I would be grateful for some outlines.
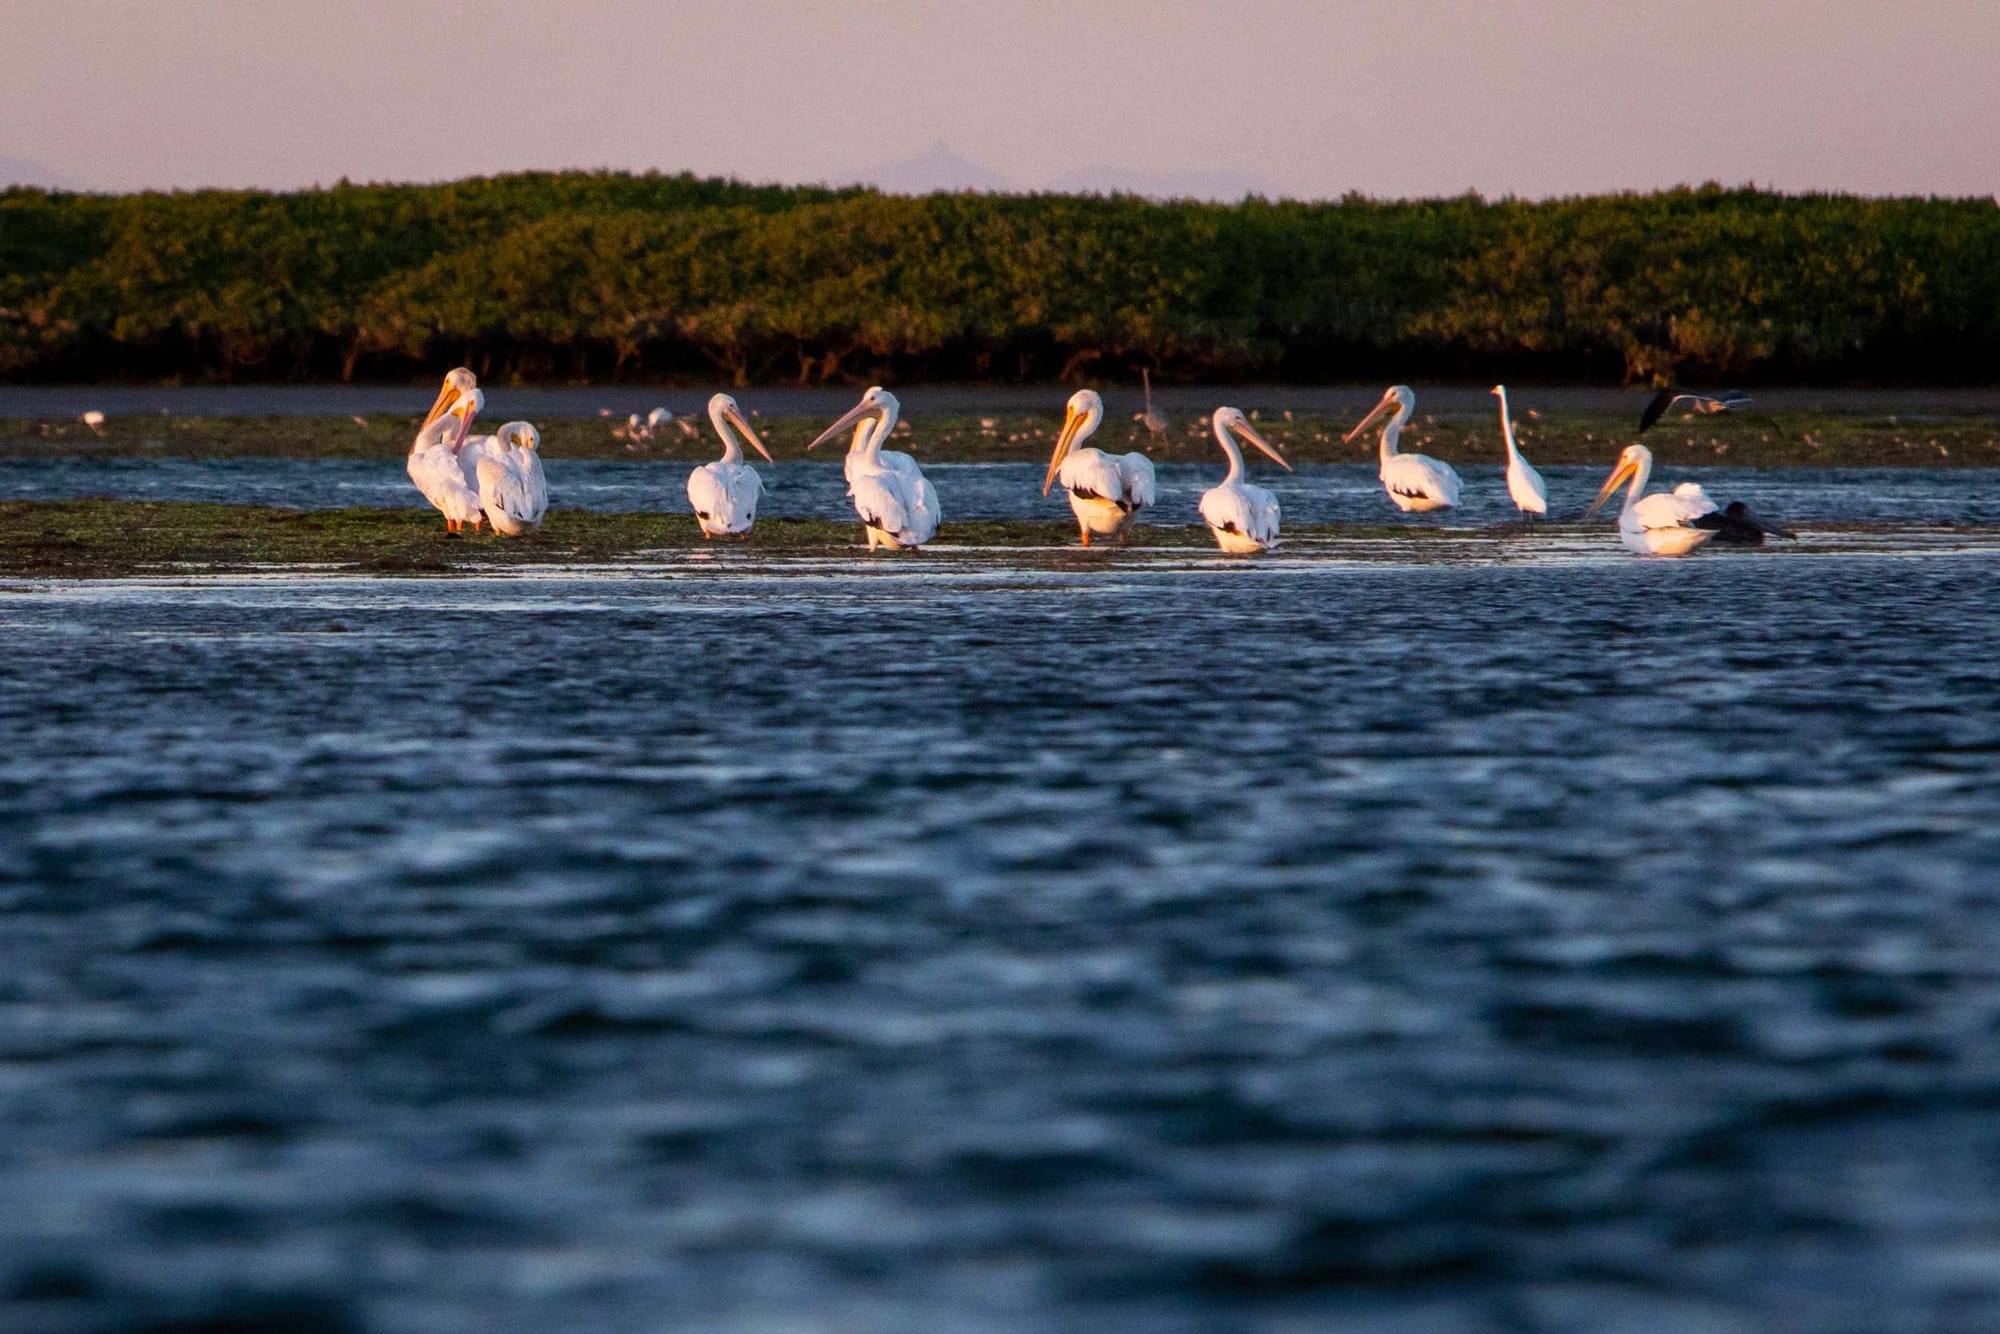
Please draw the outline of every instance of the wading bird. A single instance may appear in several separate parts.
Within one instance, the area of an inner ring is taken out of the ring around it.
[[[546,481],[539,459],[539,431],[527,421],[511,421],[502,426],[493,436],[494,446],[483,452],[474,465],[481,509],[494,532],[506,536],[522,536],[537,530],[548,505]]]
[[[1797,533],[1767,521],[1742,501],[1733,501],[1699,520],[1700,526],[1714,528],[1713,542],[1723,545],[1762,545],[1768,535],[1796,541]],[[1713,501],[1698,482],[1684,482],[1674,487],[1674,494],[1708,503],[1713,510]]]
[[[1591,519],[1625,480],[1631,481],[1618,520],[1621,539],[1627,548],[1639,554],[1670,556],[1686,555],[1715,536],[1721,526],[1715,506],[1698,484],[1685,483],[1671,492],[1644,495],[1654,461],[1650,449],[1637,443],[1624,448],[1619,461],[1584,516]]]
[[[1755,401],[1741,390],[1729,390],[1717,395],[1709,395],[1670,386],[1660,390],[1646,405],[1639,422],[1638,433],[1643,434],[1677,403],[1687,402],[1695,413],[1705,415],[1739,411],[1750,406]]]
[[[1140,510],[1155,503],[1156,492],[1154,464],[1141,453],[1111,454],[1081,444],[1097,431],[1104,415],[1103,399],[1094,391],[1085,388],[1072,395],[1066,406],[1066,416],[1041,491],[1045,497],[1053,483],[1060,482],[1068,493],[1070,506],[1078,522],[1083,546],[1089,546],[1093,536],[1116,537],[1123,543]]]
[[[853,425],[866,426],[868,417],[876,418],[872,430],[856,429],[843,467],[854,508],[864,524],[870,551],[882,546],[892,549],[918,548],[934,536],[942,516],[936,492],[908,454],[882,449],[898,419],[900,405],[895,396],[879,386],[868,388],[860,402],[807,446],[809,451]]]
[[[1379,417],[1393,409],[1395,414],[1383,425],[1379,448],[1379,476],[1388,497],[1405,512],[1421,512],[1453,507],[1458,503],[1461,487],[1460,477],[1449,465],[1423,454],[1400,454],[1397,441],[1414,408],[1414,393],[1409,387],[1400,385],[1390,387],[1373,410],[1343,439],[1349,443]]]
[[[446,375],[440,394],[417,431],[405,466],[409,476],[426,499],[445,516],[447,530],[455,532],[468,523],[477,529],[483,517],[476,488],[477,479],[469,473],[459,457],[472,421],[485,403],[472,372],[459,367]]]
[[[1501,423],[1507,458],[1506,481],[1510,497],[1524,516],[1545,516],[1547,511],[1547,495],[1545,482],[1537,470],[1528,463],[1519,450],[1510,416],[1507,391],[1504,385],[1495,385],[1491,391],[1498,398]]]
[[[1151,394],[1149,372],[1142,367],[1142,384],[1144,391],[1144,407],[1142,412],[1134,415],[1134,419],[1140,421],[1155,440],[1163,440],[1167,435],[1171,426],[1170,419],[1154,405]]]
[[[1268,490],[1244,481],[1245,462],[1234,437],[1252,444],[1290,472],[1290,466],[1281,453],[1257,432],[1238,408],[1224,406],[1216,409],[1211,420],[1215,436],[1230,465],[1222,482],[1202,495],[1198,509],[1224,553],[1247,554],[1268,551],[1277,544],[1280,524],[1280,507],[1276,496]]]
[[[713,427],[722,440],[724,449],[720,459],[693,469],[687,480],[687,494],[705,538],[747,536],[755,521],[757,506],[764,492],[761,477],[754,468],[746,464],[737,431],[769,462],[773,458],[730,394],[716,392],[709,401],[708,412]]]

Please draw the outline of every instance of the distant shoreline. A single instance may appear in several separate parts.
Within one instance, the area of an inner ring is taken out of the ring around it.
[[[0,421],[73,420],[83,412],[220,417],[345,417],[353,415],[422,414],[436,394],[436,382],[428,380],[406,384],[139,385],[124,383],[0,385]],[[606,412],[617,418],[663,404],[679,415],[701,413],[712,392],[730,392],[748,408],[772,416],[836,416],[859,398],[861,386],[734,386],[723,384],[510,384],[488,381],[489,412],[529,418],[587,420]],[[1768,413],[1876,414],[1909,417],[1984,415],[2000,419],[2000,382],[1983,386],[1858,388],[1841,386],[1752,388],[1759,407]],[[1359,417],[1380,397],[1382,383],[1356,382],[1322,385],[1270,383],[1154,385],[1154,401],[1171,415],[1185,417],[1226,403],[1247,408]],[[1063,402],[1078,385],[891,384],[913,421],[928,414],[1047,413],[1059,418]],[[1651,389],[1522,382],[1509,384],[1517,416],[1530,411],[1637,417]],[[1495,420],[1489,381],[1434,384],[1417,380],[1418,412]],[[1104,396],[1111,416],[1137,411],[1142,399],[1137,385],[1092,382]]]

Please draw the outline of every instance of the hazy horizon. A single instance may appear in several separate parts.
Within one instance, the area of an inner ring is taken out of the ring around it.
[[[337,181],[431,181],[525,170],[654,170],[787,183],[873,183],[901,193],[943,188],[1110,190],[1229,198],[1248,191],[1291,198],[1580,195],[1705,183],[1873,195],[1988,196],[2000,179],[2000,6],[1952,0],[1909,11],[1856,3],[1694,0],[1672,11],[1604,8],[1571,0],[1527,8],[1455,0],[1311,7],[1280,3],[982,7],[856,3],[800,9],[766,0],[660,6],[611,0],[551,15],[527,0],[412,10],[380,0],[254,7],[200,0],[168,8],[126,0],[82,0],[14,14],[0,59],[0,179],[100,192],[205,187],[305,188]]]

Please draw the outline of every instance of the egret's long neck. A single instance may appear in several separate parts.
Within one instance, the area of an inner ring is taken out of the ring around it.
[[[1389,460],[1397,456],[1399,452],[1398,444],[1400,435],[1410,413],[1410,409],[1407,405],[1399,404],[1396,412],[1384,426],[1381,434],[1378,454],[1380,463],[1385,464]]]
[[[1511,422],[1511,415],[1506,393],[1503,388],[1498,394],[1500,409],[1500,415],[1507,458],[1510,465],[1522,461]]]
[[[711,406],[709,413],[712,425],[724,443],[724,452],[720,461],[724,463],[733,464],[740,463],[744,456],[738,440],[722,412]]]
[[[1214,433],[1219,444],[1229,461],[1229,469],[1223,481],[1224,485],[1241,481],[1245,472],[1243,456],[1227,428],[1224,424],[1217,422],[1214,426]]]

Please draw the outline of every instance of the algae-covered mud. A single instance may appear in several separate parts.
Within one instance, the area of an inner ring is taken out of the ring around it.
[[[719,571],[768,569],[771,561],[788,562],[795,575],[818,573],[805,558],[856,558],[866,549],[857,522],[838,519],[761,518],[746,541],[709,541],[685,513],[554,510],[533,536],[511,540],[484,533],[446,533],[430,511],[365,508],[307,510],[208,503],[80,501],[0,502],[0,577],[73,579],[156,574],[204,575],[301,570],[444,575],[591,567],[705,566]],[[1385,561],[1552,561],[1621,557],[1613,531],[1604,523],[1455,525],[1376,522],[1295,524],[1285,529],[1280,558]],[[1206,528],[1188,523],[1140,525],[1128,545],[1080,549],[1074,525],[1062,519],[954,521],[922,552],[883,553],[862,562],[882,570],[988,566],[1113,571],[1163,556],[1240,566],[1244,560],[1222,560]],[[2000,525],[1900,518],[1887,521],[1805,521],[1798,543],[1779,543],[1744,555],[1975,551],[2000,547]]]

